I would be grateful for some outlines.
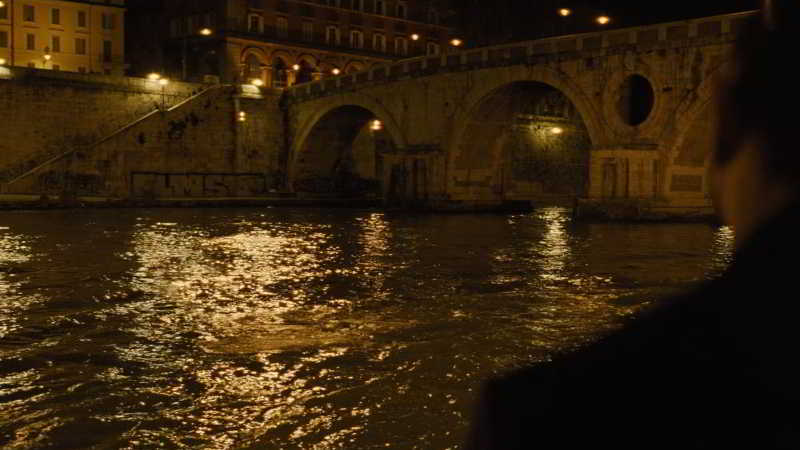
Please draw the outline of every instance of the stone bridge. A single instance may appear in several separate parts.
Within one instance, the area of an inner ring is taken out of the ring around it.
[[[713,96],[715,81],[727,64],[737,32],[752,13],[740,13],[650,26],[559,37],[411,59],[352,74],[295,86],[287,90],[290,122],[287,157],[290,188],[299,193],[335,190],[373,190],[388,201],[445,209],[481,209],[525,202],[583,199],[582,205],[598,204],[627,211],[699,213],[711,211],[707,171],[709,153],[714,141],[715,120]]]

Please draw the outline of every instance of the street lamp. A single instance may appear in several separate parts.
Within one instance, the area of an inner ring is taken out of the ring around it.
[[[607,16],[603,15],[598,17],[597,16],[596,22],[601,25],[607,25],[612,20]]]
[[[162,112],[166,111],[165,91],[165,87],[169,84],[169,80],[165,78],[158,78],[158,82],[161,87],[162,97]]]
[[[460,47],[463,43],[463,42],[461,39],[455,38],[450,41],[450,42],[452,46],[456,47]]]
[[[563,128],[559,127],[552,127],[550,130],[551,134],[558,135],[563,134],[564,131]]]
[[[338,68],[334,68],[333,70],[332,68],[332,74],[335,75],[339,75],[341,72],[342,71]]]
[[[413,41],[418,41],[420,39],[420,35],[416,33],[415,33],[410,36]]]
[[[568,8],[562,8],[558,10],[559,15],[560,15],[563,17],[567,17],[571,15],[572,14],[572,10]]]
[[[6,62],[7,62],[5,58],[1,58],[0,56],[0,66],[2,66],[6,64]]]

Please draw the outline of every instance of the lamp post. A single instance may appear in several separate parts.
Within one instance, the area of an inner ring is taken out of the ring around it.
[[[187,76],[187,43],[189,38],[195,35],[185,35],[182,39],[182,75],[181,80],[186,82]],[[209,36],[213,34],[213,29],[205,27],[197,31],[197,35],[204,36]]]

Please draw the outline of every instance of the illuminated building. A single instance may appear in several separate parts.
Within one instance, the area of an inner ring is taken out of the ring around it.
[[[265,86],[280,87],[309,81],[337,73],[350,73],[383,63],[408,57],[438,54],[446,49],[454,35],[444,23],[449,10],[443,1],[427,0],[333,0],[311,1],[275,0],[200,0],[194,1],[164,0],[155,3],[139,1],[160,29],[155,34],[163,47],[161,51],[150,51],[133,61],[134,68],[143,72],[162,71],[176,78],[184,78],[194,81],[250,82],[260,79]],[[138,42],[137,36],[148,31],[131,28],[129,37]],[[204,27],[214,31],[211,35],[203,36],[198,31]],[[157,64],[151,60],[159,53],[163,55]]]
[[[2,0],[0,8],[0,59],[5,60],[5,65],[55,70],[112,75],[123,75],[125,67],[124,47],[125,0],[94,1],[42,0]]]

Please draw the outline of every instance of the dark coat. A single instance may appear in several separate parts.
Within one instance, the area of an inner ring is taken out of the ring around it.
[[[795,207],[763,226],[735,255],[733,264],[722,276],[685,296],[669,300],[615,333],[576,352],[555,357],[551,362],[540,364],[487,383],[480,399],[466,448],[470,450],[487,449],[695,449],[699,448],[800,449],[800,374],[796,363],[800,356],[800,305],[796,282],[800,282],[800,207]]]

